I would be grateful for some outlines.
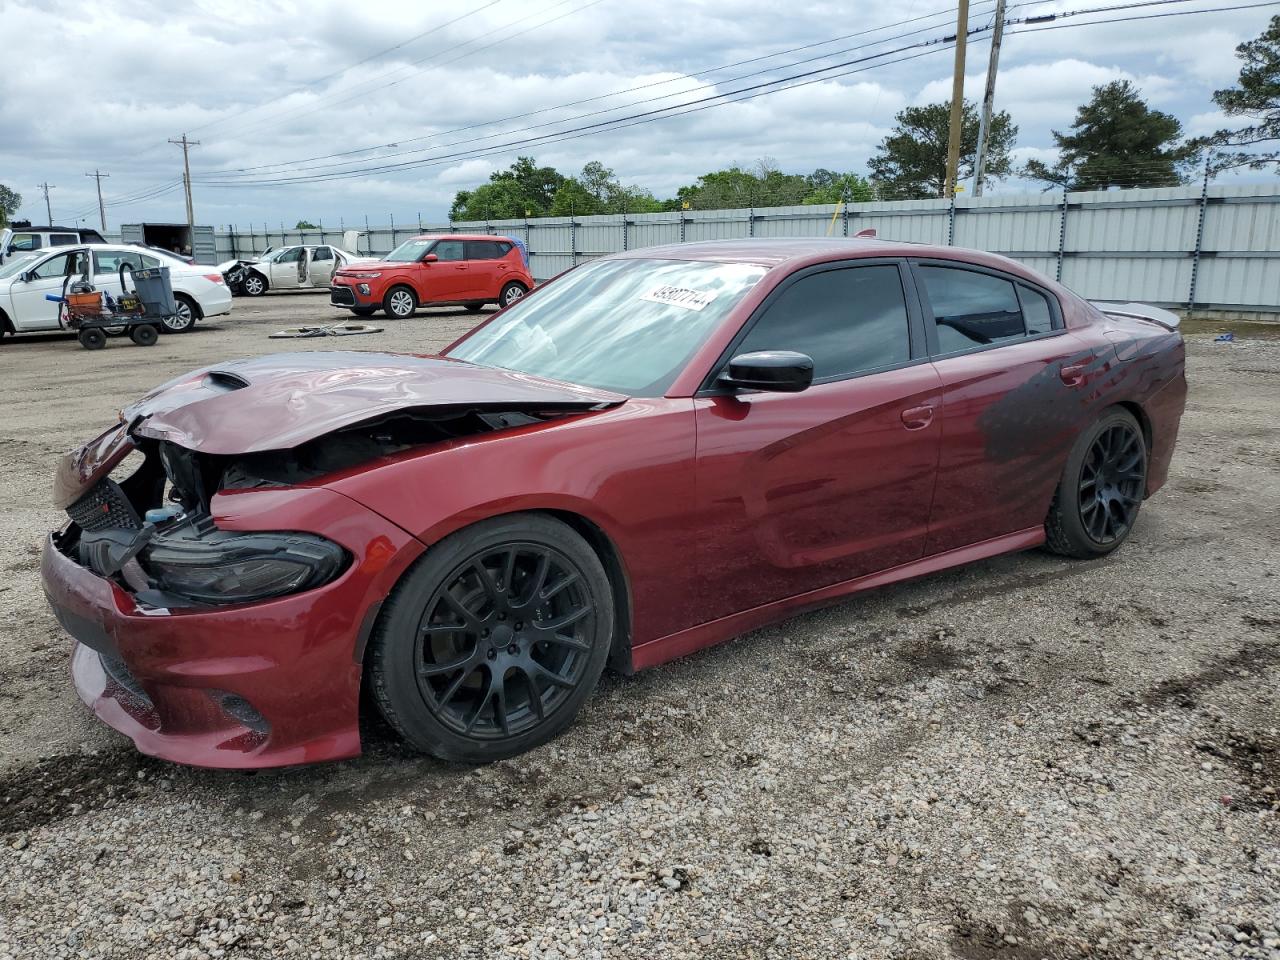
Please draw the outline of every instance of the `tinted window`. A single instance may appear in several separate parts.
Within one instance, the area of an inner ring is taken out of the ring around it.
[[[15,233],[11,240],[10,249],[16,251],[24,250],[26,251],[40,249],[42,245],[42,239],[38,234],[24,233]]]
[[[333,255],[331,249],[326,246],[316,247],[311,257],[313,261],[328,261],[333,259]]]
[[[60,246],[73,245],[79,242],[79,236],[76,234],[58,233],[50,234],[50,246]]]
[[[491,241],[466,241],[467,260],[483,260],[500,259],[510,249],[510,245]]]
[[[1053,317],[1047,296],[1024,285],[1018,285],[1018,293],[1027,333],[1030,336],[1049,332],[1053,327]]]
[[[435,254],[440,261],[460,261],[464,259],[464,241],[440,240],[430,251]]]
[[[898,267],[891,265],[873,265],[826,271],[805,276],[788,286],[769,306],[734,352],[743,353],[764,350],[791,350],[809,355],[815,363],[815,379],[840,376],[907,361],[910,357],[908,316]]]
[[[948,353],[1022,337],[1026,334],[1014,283],[1010,281],[968,270],[927,266],[920,269],[937,327],[939,352]]]

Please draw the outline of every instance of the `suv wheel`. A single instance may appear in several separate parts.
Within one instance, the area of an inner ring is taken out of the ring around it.
[[[417,307],[417,300],[412,290],[405,286],[398,286],[393,288],[384,296],[383,309],[388,316],[400,319],[407,318],[413,315]]]
[[[512,281],[504,286],[500,293],[500,306],[506,307],[520,299],[524,296],[527,291],[524,285],[518,282]]]

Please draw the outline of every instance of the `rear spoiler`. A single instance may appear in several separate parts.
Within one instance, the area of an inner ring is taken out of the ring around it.
[[[1178,329],[1181,319],[1175,314],[1167,310],[1144,303],[1132,302],[1114,302],[1090,301],[1091,305],[1107,315],[1118,317],[1138,319],[1154,322],[1172,331]]]

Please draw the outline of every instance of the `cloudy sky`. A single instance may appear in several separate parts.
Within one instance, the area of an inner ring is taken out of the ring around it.
[[[22,216],[46,220],[39,183],[50,182],[54,221],[98,224],[94,183],[84,172],[102,170],[109,229],[123,222],[184,220],[180,149],[166,141],[185,132],[201,143],[191,151],[196,221],[215,225],[312,222],[440,222],[455,191],[476,184],[523,152],[569,173],[595,158],[661,197],[710,170],[771,156],[788,173],[819,168],[861,171],[903,106],[949,98],[952,52],[935,44],[820,74],[819,82],[654,122],[514,148],[505,144],[672,106],[954,33],[954,16],[940,0],[790,4],[749,0],[467,0],[447,5],[415,2],[131,3],[0,0],[0,35],[31,69],[6,69],[0,104],[0,181],[23,194]],[[1190,136],[1223,126],[1209,95],[1238,76],[1235,45],[1260,33],[1277,7],[1123,22],[1110,18],[1226,5],[1214,0],[1191,0],[1059,21],[1099,25],[1005,35],[997,100],[1019,127],[1017,158],[1053,157],[1050,129],[1067,127],[1092,86],[1122,77],[1135,81],[1154,106],[1178,116]],[[1008,2],[1011,17],[1106,6],[1127,0]],[[989,46],[984,36],[970,44],[966,92],[980,99]],[[972,0],[971,27],[989,26],[995,0]],[[391,170],[350,177],[363,167],[397,165]]]

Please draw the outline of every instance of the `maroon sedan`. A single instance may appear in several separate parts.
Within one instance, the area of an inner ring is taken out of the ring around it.
[[[258,767],[357,755],[361,690],[410,743],[440,757],[476,762],[507,757],[542,743],[569,724],[608,664],[626,672],[664,662],[801,610],[881,585],[1040,544],[1075,558],[1111,552],[1132,530],[1142,501],[1165,482],[1185,401],[1184,345],[1171,314],[1134,304],[1097,308],[1019,264],[987,253],[871,240],[757,240],[674,245],[606,257],[573,270],[484,322],[438,356],[314,352],[219,363],[167,383],[125,410],[118,424],[63,460],[54,486],[72,521],[45,544],[42,577],[53,611],[76,641],[71,668],[81,698],[147,754],[204,766]],[[133,451],[141,466],[116,482]]]

